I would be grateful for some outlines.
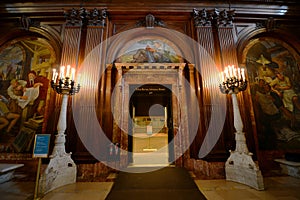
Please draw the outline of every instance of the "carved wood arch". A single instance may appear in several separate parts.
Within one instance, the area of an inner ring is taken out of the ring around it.
[[[279,28],[275,28],[270,31],[265,27],[251,26],[250,26],[246,28],[240,33],[239,32],[237,43],[237,54],[238,62],[241,64],[245,64],[246,55],[247,49],[251,48],[253,44],[253,40],[261,38],[267,38],[265,37],[273,38],[280,41],[280,40],[289,45],[295,50],[295,54],[294,52],[295,57],[299,56],[300,54],[300,41],[291,34],[287,33],[284,29]]]

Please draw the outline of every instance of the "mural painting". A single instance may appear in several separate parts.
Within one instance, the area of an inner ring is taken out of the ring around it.
[[[287,46],[284,42],[268,38],[262,38],[252,41],[251,46],[248,50],[246,56],[246,64],[250,86],[256,121],[259,145],[260,150],[281,150],[300,149],[300,92],[299,55],[296,54],[291,47]]]
[[[0,153],[27,153],[32,151],[33,141],[35,134],[42,132],[47,99],[49,98],[49,73],[51,70],[54,59],[48,44],[44,40],[30,38],[11,42],[0,48]]]
[[[115,61],[118,63],[177,63],[184,62],[182,58],[176,54],[176,50],[172,47],[168,45],[167,41],[163,41],[154,39],[152,40],[142,40],[138,41],[126,49],[126,52],[120,57]]]

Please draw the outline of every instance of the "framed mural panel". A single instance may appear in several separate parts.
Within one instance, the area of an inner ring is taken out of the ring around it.
[[[293,49],[284,42],[273,38],[266,37],[252,40],[248,46],[246,52],[246,58],[245,63],[247,68],[251,94],[256,122],[258,139],[259,145],[259,149],[264,150],[285,150],[300,149],[300,68],[300,60],[294,49]]]
[[[52,64],[55,62],[55,56],[53,50],[47,41],[43,39],[30,37],[31,38],[21,38],[11,41],[0,47],[0,153],[25,153],[32,152],[32,140],[35,134],[41,133],[44,122],[45,111],[47,107],[47,103],[50,97],[49,87]]]
[[[179,57],[177,52],[179,51],[175,46],[171,46],[171,45],[170,41],[166,40],[162,40],[157,38],[152,38],[154,39],[141,39],[133,42],[130,46],[126,46],[124,50],[123,55],[119,57],[116,61],[118,63],[178,63],[183,62],[183,60],[180,56]]]

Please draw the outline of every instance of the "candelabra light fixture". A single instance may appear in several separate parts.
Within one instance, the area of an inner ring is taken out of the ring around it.
[[[257,189],[258,190],[263,190],[264,188],[262,175],[257,163],[252,160],[252,153],[248,149],[246,142],[245,134],[243,131],[243,124],[239,109],[237,97],[237,93],[246,90],[247,86],[247,81],[245,78],[245,73],[244,69],[236,68],[232,65],[225,68],[224,72],[221,72],[221,78],[222,82],[219,87],[221,92],[225,94],[230,94],[232,97],[233,112],[234,122],[234,126],[236,130],[235,135],[236,147],[234,151],[230,151],[230,155],[225,164],[225,168],[226,180],[234,181],[248,185]]]
[[[224,72],[221,72],[221,78],[222,82],[219,87],[220,87],[220,91],[225,94],[232,93],[237,93],[241,91],[244,91],[247,87],[247,81],[245,78],[245,72],[243,68],[235,68],[234,65],[232,65],[225,68]]]
[[[57,71],[56,73],[56,69],[53,69],[53,73],[51,82],[51,86],[58,94],[62,94],[62,101],[60,114],[58,123],[57,128],[58,133],[56,136],[55,145],[54,147],[52,156],[57,155],[62,155],[66,154],[65,149],[65,134],[64,134],[67,127],[67,104],[68,96],[73,95],[79,92],[80,88],[79,80],[77,85],[75,88],[75,68],[71,68],[68,64],[66,71],[65,73],[65,66],[61,66],[59,76]]]
[[[65,141],[66,143],[65,135],[65,131],[67,127],[67,111],[68,97],[75,94],[79,92],[80,88],[79,79],[76,87],[75,84],[75,69],[70,67],[68,64],[65,74],[65,66],[60,67],[59,75],[55,68],[54,68],[51,82],[51,86],[58,94],[62,94],[62,100],[59,118],[57,126],[57,133],[55,137],[53,152],[50,156],[50,161],[40,180],[40,193],[46,193],[54,189],[67,184],[75,183],[77,170],[76,169],[76,165],[71,157],[71,153],[66,153],[65,148]]]
[[[65,71],[65,66],[61,66],[59,76],[56,70],[57,69],[53,69],[53,73],[51,82],[51,86],[58,94],[62,94],[73,95],[76,93],[78,93],[80,89],[79,78],[80,75],[78,75],[78,82],[76,87],[75,84],[75,68],[71,68],[70,65],[67,65],[66,74]]]

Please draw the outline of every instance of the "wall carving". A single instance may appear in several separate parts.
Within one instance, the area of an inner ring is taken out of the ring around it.
[[[196,27],[207,26],[212,26],[210,25],[217,26],[232,26],[235,12],[234,10],[228,10],[228,11],[224,9],[225,10],[219,11],[218,9],[208,10],[204,9],[200,10],[196,9],[193,9],[193,15]]]
[[[154,28],[155,26],[166,27],[165,23],[161,20],[157,18],[153,17],[155,16],[151,14],[147,14],[149,15],[146,15],[145,19],[140,20],[136,23],[136,27],[146,26],[144,27],[148,28]]]
[[[68,26],[79,26],[83,25],[100,26],[105,26],[105,21],[107,17],[107,13],[105,9],[98,10],[100,9],[95,8],[91,10],[86,9],[81,7],[82,8],[78,9],[73,8],[72,10],[65,11],[64,13],[65,19],[66,17],[66,22]]]

